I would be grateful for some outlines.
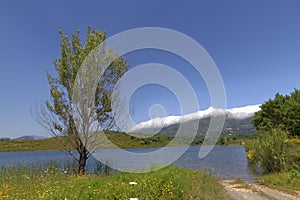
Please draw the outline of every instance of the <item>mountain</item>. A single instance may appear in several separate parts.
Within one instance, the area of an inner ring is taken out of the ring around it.
[[[25,135],[14,139],[12,140],[36,140],[45,139],[48,137],[43,136],[29,135]]]
[[[135,127],[131,128],[128,132],[139,132],[152,134],[155,133],[168,134],[166,135],[174,136],[179,128],[180,123],[184,123],[186,128],[194,126],[195,120],[199,121],[198,129],[197,131],[198,135],[205,135],[209,126],[210,122],[212,116],[225,116],[225,122],[222,134],[250,134],[255,133],[255,129],[251,122],[255,112],[260,111],[260,105],[251,105],[246,107],[226,109],[228,110],[213,108],[211,107],[206,110],[193,113],[181,116],[170,116],[162,118],[157,118],[137,124]],[[189,132],[189,130],[185,130],[185,132]]]

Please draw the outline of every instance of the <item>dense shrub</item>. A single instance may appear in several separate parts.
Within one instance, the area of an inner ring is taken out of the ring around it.
[[[246,147],[248,158],[251,163],[258,163],[258,165],[262,167],[264,174],[272,172],[278,172],[290,170],[294,169],[299,171],[299,165],[300,157],[299,152],[298,145],[290,139],[288,139],[287,133],[280,129],[272,129],[266,132],[258,132],[258,138],[257,140],[247,144]]]
[[[284,170],[286,166],[287,160],[287,136],[285,132],[279,129],[272,129],[266,133],[260,133],[259,136],[258,142],[256,145],[255,157],[257,158],[264,170],[264,172],[279,172]]]

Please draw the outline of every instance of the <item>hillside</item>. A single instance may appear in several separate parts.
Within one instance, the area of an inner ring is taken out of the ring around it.
[[[0,152],[23,151],[28,151],[49,150],[64,150],[65,148],[63,144],[69,138],[65,137],[50,138],[37,140],[0,140]],[[172,137],[165,135],[158,134],[152,137],[148,138],[137,138],[121,132],[106,131],[106,135],[109,140],[118,146],[122,148],[131,148],[156,147],[165,146],[172,138]]]
[[[252,117],[249,117],[244,119],[240,119],[230,118],[226,117],[224,127],[222,133],[223,135],[236,134],[234,135],[250,134],[254,134],[255,132],[255,128],[251,123]],[[199,123],[197,135],[200,136],[204,136],[206,133],[209,126],[210,121],[211,117],[207,117],[199,120]],[[170,136],[174,136],[179,128],[179,124],[174,124],[163,128],[159,133],[161,134],[165,134]],[[188,121],[190,122],[184,122],[187,123],[193,123],[193,121]]]

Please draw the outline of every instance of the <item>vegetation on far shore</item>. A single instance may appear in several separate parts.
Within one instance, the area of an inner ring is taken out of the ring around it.
[[[80,175],[76,174],[76,168],[73,172],[66,170],[59,170],[54,166],[49,166],[42,170],[35,166],[30,167],[16,166],[0,170],[0,199],[63,199],[127,199],[131,198],[148,199],[225,199],[231,199],[226,193],[223,187],[219,184],[217,180],[211,176],[194,170],[181,169],[174,166],[170,166],[166,168],[148,173],[141,173],[137,174],[131,173],[119,173],[107,176],[103,176],[94,174]],[[137,185],[131,185],[130,182],[135,182]]]
[[[55,138],[50,138],[38,140],[0,140],[0,152],[32,151],[55,150],[66,150],[65,146],[67,142],[61,140],[66,140],[66,137],[53,137]],[[159,147],[167,145],[173,138],[172,136],[168,136],[163,134],[158,134],[148,138],[140,138],[128,135],[120,132],[106,131],[106,135],[109,140],[121,148],[142,148]],[[246,142],[251,140],[256,139],[256,135],[252,134],[246,135],[223,135],[218,139],[217,145],[242,145]],[[191,145],[201,145],[204,139],[203,137],[196,137]],[[180,145],[179,141],[177,145]]]

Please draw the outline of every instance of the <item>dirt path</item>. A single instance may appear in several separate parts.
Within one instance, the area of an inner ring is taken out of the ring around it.
[[[284,192],[269,188],[265,186],[260,185],[253,183],[254,184],[250,184],[240,181],[238,181],[234,179],[228,179],[224,180],[221,180],[221,183],[225,188],[228,193],[233,199],[238,200],[300,200],[300,192],[293,192],[293,194],[289,194]]]

